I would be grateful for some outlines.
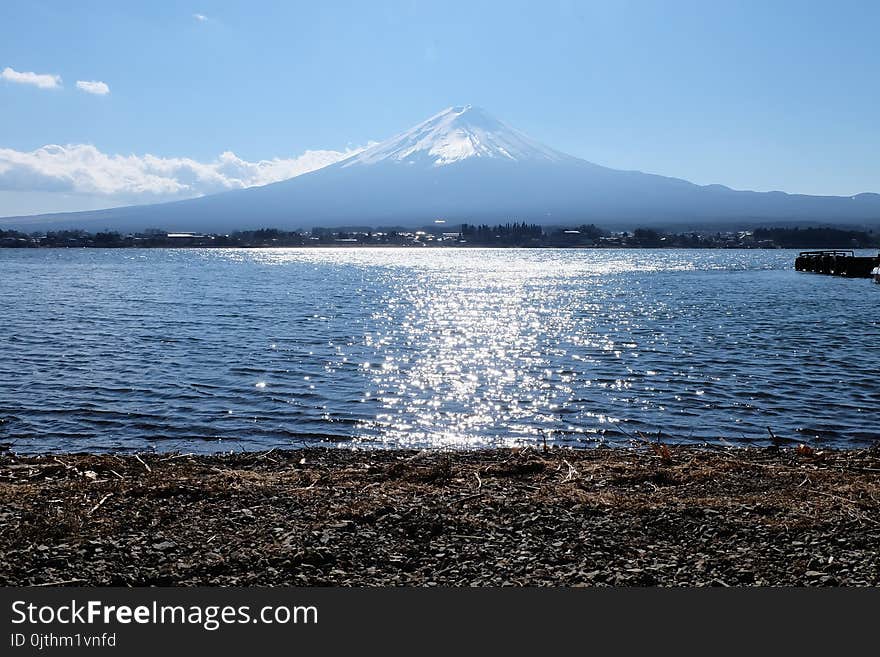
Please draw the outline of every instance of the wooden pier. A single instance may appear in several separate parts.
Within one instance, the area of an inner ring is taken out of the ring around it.
[[[856,278],[870,278],[874,269],[880,265],[880,253],[877,257],[865,256],[856,256],[852,250],[820,250],[818,251],[803,251],[797,257],[795,263],[795,270],[801,271]]]

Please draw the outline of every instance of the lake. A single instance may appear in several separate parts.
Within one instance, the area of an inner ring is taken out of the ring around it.
[[[116,250],[78,249],[0,250],[0,441],[21,452],[134,450],[187,451],[256,450],[318,444],[420,447],[473,447],[550,442],[583,447],[624,444],[641,433],[673,442],[766,443],[769,425],[777,435],[823,447],[873,444],[880,424],[880,286],[866,279],[842,279],[793,271],[795,251],[313,248],[265,250]]]

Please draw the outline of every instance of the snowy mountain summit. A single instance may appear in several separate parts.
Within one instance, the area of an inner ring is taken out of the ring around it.
[[[480,108],[468,105],[446,109],[410,129],[387,140],[374,145],[341,163],[342,167],[390,162],[427,165],[439,167],[471,158],[494,158],[512,161],[562,161],[570,157],[544,146],[502,123]]]
[[[684,180],[634,171],[615,170],[551,149],[514,130],[477,107],[461,106],[447,109],[389,139],[325,167],[281,182],[176,202],[42,217],[8,218],[0,223],[29,231],[65,228],[140,230],[155,226],[174,231],[225,231],[270,227],[283,228],[358,226],[425,226],[442,217],[449,224],[525,221],[554,226],[577,225],[592,222],[604,227],[669,226],[744,226],[777,223],[835,222],[844,225],[877,225],[880,220],[880,195],[865,194],[841,197],[738,191],[719,185],[697,185]]]

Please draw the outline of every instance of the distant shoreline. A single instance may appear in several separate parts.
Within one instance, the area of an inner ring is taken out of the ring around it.
[[[431,246],[366,244],[342,245],[319,245],[275,246],[268,245],[250,246],[216,246],[198,245],[109,247],[105,246],[46,246],[30,248],[6,246],[0,245],[0,249],[15,250],[166,250],[177,251],[200,250],[252,250],[295,249],[321,250],[388,249],[416,251],[423,250],[441,251],[446,250],[477,250],[481,249],[504,250],[558,250],[617,251],[638,250],[649,251],[672,250],[678,251],[699,250],[711,251],[728,250],[742,250],[765,251],[814,249],[818,248],[837,249],[874,250],[880,247],[828,247],[800,246],[795,247],[771,246],[581,246],[562,246],[542,245],[538,246],[468,245]]]
[[[535,246],[473,245],[464,245],[434,246],[366,244],[340,245],[325,244],[323,245],[273,246],[269,245],[241,246],[209,246],[205,245],[193,246],[182,245],[170,246],[130,246],[118,247],[96,246],[52,246],[34,247],[35,250],[60,250],[83,249],[106,250],[196,250],[202,249],[225,250],[267,250],[283,248],[292,249],[341,250],[365,248],[369,249],[436,250],[447,250],[451,249],[462,250],[487,249],[510,250],[520,249],[537,250],[595,250],[600,251],[637,250],[787,250],[813,247],[788,247],[698,246],[694,247],[676,246],[659,246],[655,247],[641,246],[559,246],[543,245]],[[27,248],[0,245],[0,247],[12,250]],[[870,249],[874,247],[851,247],[859,249]]]
[[[322,248],[384,247],[415,248],[585,248],[608,249],[631,248],[728,249],[859,249],[880,248],[880,233],[828,227],[786,228],[757,228],[750,230],[719,232],[694,231],[674,233],[639,227],[631,231],[612,232],[590,224],[565,227],[545,227],[537,224],[509,223],[493,226],[462,224],[455,230],[452,226],[427,226],[422,229],[315,228],[310,231],[288,231],[272,228],[231,232],[227,234],[211,233],[169,232],[158,230],[124,234],[112,231],[90,233],[82,230],[63,230],[34,233],[0,229],[0,248],[270,248],[289,247]]]

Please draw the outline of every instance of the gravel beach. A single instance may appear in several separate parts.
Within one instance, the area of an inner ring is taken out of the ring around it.
[[[206,456],[178,454],[0,456],[0,585],[278,585],[333,586],[756,585],[880,585],[880,450],[675,447],[647,443],[630,449],[575,450],[531,448],[479,451],[431,451],[314,449]]]

